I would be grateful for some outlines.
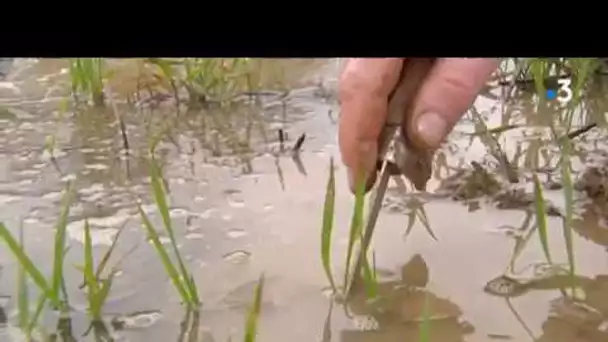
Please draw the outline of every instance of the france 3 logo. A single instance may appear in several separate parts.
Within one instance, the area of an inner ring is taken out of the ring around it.
[[[546,92],[546,98],[549,100],[557,100],[562,106],[567,104],[572,100],[573,96],[573,92],[571,88],[571,84],[572,80],[571,78],[562,78],[557,80],[558,85],[557,89],[548,89]]]

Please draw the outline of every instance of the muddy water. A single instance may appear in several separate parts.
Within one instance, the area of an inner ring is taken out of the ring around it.
[[[71,246],[65,275],[72,306],[73,334],[79,341],[87,326],[84,295],[78,288],[82,276],[68,265],[81,263],[82,219],[87,216],[93,227],[96,253],[102,254],[120,227],[125,226],[114,259],[122,264],[105,309],[109,321],[129,323],[112,331],[120,341],[177,341],[183,312],[179,300],[151,246],[145,242],[133,195],[140,197],[156,224],[161,224],[149,196],[149,182],[144,158],[148,135],[165,122],[173,122],[172,136],[159,144],[161,160],[170,190],[172,214],[182,250],[190,266],[204,301],[198,332],[203,341],[239,340],[255,282],[263,271],[267,279],[259,341],[393,341],[416,340],[425,297],[429,300],[432,341],[531,341],[597,341],[606,340],[608,305],[601,294],[608,289],[607,229],[601,215],[587,214],[583,205],[578,205],[575,235],[576,274],[580,282],[585,303],[574,305],[563,299],[558,284],[551,281],[533,283],[511,299],[484,293],[486,283],[504,273],[514,252],[516,239],[531,229],[519,229],[527,215],[521,210],[501,210],[481,201],[478,211],[448,199],[429,200],[424,205],[436,242],[418,221],[406,239],[404,235],[408,225],[407,197],[398,195],[394,184],[373,240],[382,296],[386,299],[368,307],[360,300],[351,305],[349,316],[336,304],[327,322],[330,305],[319,255],[321,212],[330,155],[340,160],[336,145],[336,102],[326,90],[335,88],[338,66],[337,60],[279,61],[289,67],[285,76],[292,93],[287,99],[265,98],[261,114],[241,109],[225,113],[183,112],[176,122],[170,106],[132,111],[122,106],[133,151],[126,157],[121,149],[121,137],[114,118],[103,113],[59,114],[66,83],[63,61],[18,60],[0,86],[0,106],[8,108],[0,118],[0,219],[15,233],[22,219],[28,253],[45,272],[51,269],[53,222],[58,215],[61,192],[67,180],[76,180],[79,201],[73,206],[68,232]],[[481,97],[475,105],[492,127],[507,123],[522,123],[528,126],[507,132],[499,139],[511,158],[520,152],[519,164],[531,168],[545,160],[533,151],[543,130],[534,128],[541,120],[532,113],[531,99],[525,94],[508,103]],[[455,169],[471,161],[492,163],[484,145],[467,134],[473,131],[470,121],[465,118],[437,157],[439,170],[430,184],[432,190]],[[334,270],[341,276],[352,203],[342,168],[338,166]],[[15,318],[15,262],[5,248],[0,249],[0,296],[10,323]],[[530,279],[532,270],[546,260],[535,232],[514,264],[518,277]],[[599,128],[578,140],[576,147],[585,152],[571,158],[579,170],[582,158],[601,160],[602,132]],[[291,145],[301,133],[307,134],[299,166],[289,156],[273,153],[279,149],[276,136],[278,128],[286,129]],[[560,217],[548,221],[552,257],[556,263],[567,263]],[[47,135],[53,135],[57,142],[54,164],[43,147]],[[597,115],[605,111],[601,98],[593,98],[589,105]],[[547,197],[562,208],[561,192],[548,190]],[[552,164],[558,160],[549,153]],[[52,323],[52,313],[45,318]]]

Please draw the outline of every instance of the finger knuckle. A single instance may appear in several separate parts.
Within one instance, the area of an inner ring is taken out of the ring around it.
[[[341,102],[348,101],[355,97],[359,93],[361,93],[361,90],[365,88],[368,81],[361,73],[347,66],[342,73],[340,77],[339,84],[339,88],[338,95]]]
[[[347,62],[340,76],[339,97],[341,101],[348,101],[353,98],[358,96],[383,97],[387,96],[394,84],[395,72],[400,62],[398,59],[393,60],[389,59],[352,59]]]
[[[456,96],[460,98],[464,98],[469,96],[472,90],[475,86],[471,77],[467,77],[466,75],[454,74],[456,75],[446,75],[443,79],[443,83],[446,91],[448,91]]]

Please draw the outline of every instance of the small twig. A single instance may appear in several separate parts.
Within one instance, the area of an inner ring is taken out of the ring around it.
[[[569,139],[573,139],[585,133],[593,128],[597,126],[597,123],[591,123],[579,129],[573,131],[567,134],[566,137]]]
[[[295,153],[301,152],[300,151],[302,146],[305,140],[306,136],[306,135],[304,132],[297,140],[293,147],[292,151]]]

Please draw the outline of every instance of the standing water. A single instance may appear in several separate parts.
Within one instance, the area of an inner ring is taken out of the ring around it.
[[[137,73],[150,72],[135,60],[108,61],[113,75],[107,79],[106,108],[73,105],[68,60],[22,59],[0,63],[0,220],[16,238],[22,229],[26,254],[46,278],[51,279],[56,229],[63,193],[69,182],[76,190],[67,221],[63,279],[70,309],[60,316],[50,308],[43,311],[35,336],[56,334],[67,341],[95,341],[98,333],[116,341],[185,341],[196,335],[199,341],[240,341],[261,273],[265,277],[256,341],[268,342],[357,341],[418,341],[422,321],[430,325],[429,341],[608,341],[608,279],[608,229],[603,215],[582,184],[576,187],[572,245],[575,256],[576,297],[572,297],[568,261],[562,227],[564,207],[559,170],[551,171],[560,157],[547,141],[548,132],[535,108],[533,92],[523,89],[506,99],[504,86],[488,87],[437,154],[429,192],[448,195],[416,197],[402,192],[404,183],[392,182],[373,239],[379,296],[372,300],[357,297],[346,306],[332,301],[320,258],[322,213],[330,158],[339,161],[337,134],[338,105],[335,93],[341,60],[259,60],[259,87],[237,94],[239,103],[175,101],[167,82],[148,82]],[[202,305],[196,324],[185,324],[186,310],[145,230],[137,203],[158,230],[160,243],[170,251],[171,242],[153,198],[147,153],[152,142],[157,143],[154,156],[164,176],[169,212],[179,252],[196,284]],[[586,96],[578,128],[593,119],[599,126],[573,140],[572,164],[577,185],[589,178],[589,165],[595,165],[599,178],[605,164],[604,114],[607,110],[604,92],[595,91]],[[103,326],[91,326],[89,305],[79,265],[84,264],[85,222],[89,225],[93,255],[97,263],[117,239],[108,264],[118,268],[102,310]],[[0,336],[2,341],[21,341],[25,337],[19,326],[19,263],[5,243],[0,249]],[[340,280],[354,198],[348,189],[343,165],[336,161],[336,214],[332,250],[333,269]],[[512,127],[493,135],[522,174],[518,189],[492,192],[487,189],[506,187],[475,119],[481,117],[488,128]],[[544,194],[555,214],[547,217],[547,233],[552,262],[548,263],[536,226],[530,174],[536,170],[542,178]],[[31,279],[27,290],[32,317],[40,291]],[[298,158],[292,158],[291,147],[305,134]],[[429,227],[411,214],[423,206]]]

